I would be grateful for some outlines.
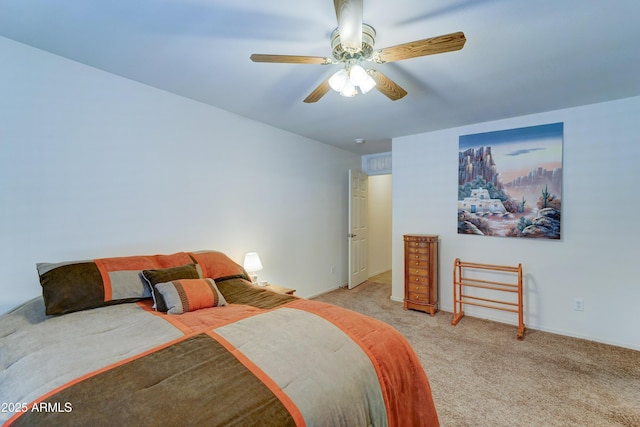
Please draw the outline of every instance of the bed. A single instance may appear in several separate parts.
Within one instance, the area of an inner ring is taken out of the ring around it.
[[[401,334],[383,322],[336,306],[277,293],[251,285],[243,268],[218,251],[204,251],[162,255],[109,258],[59,263],[40,263],[37,267],[44,294],[0,316],[0,423],[13,426],[118,425],[304,426],[435,426],[439,424],[427,377],[410,345]]]

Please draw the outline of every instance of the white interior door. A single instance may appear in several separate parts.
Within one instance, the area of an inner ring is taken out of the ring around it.
[[[352,289],[368,279],[368,256],[367,252],[368,236],[367,205],[368,207],[368,177],[364,172],[356,170],[349,170],[349,267],[349,277],[348,288]]]

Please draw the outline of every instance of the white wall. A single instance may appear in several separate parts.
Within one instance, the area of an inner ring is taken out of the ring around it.
[[[203,249],[223,250],[239,263],[246,251],[258,251],[265,267],[259,278],[297,289],[300,296],[310,296],[335,288],[347,281],[347,191],[348,169],[360,167],[359,156],[231,114],[227,112],[97,70],[0,37],[0,221],[0,312],[41,293],[34,263]]]
[[[640,300],[640,279],[636,271],[640,253],[638,223],[640,208],[637,197],[640,181],[640,96],[622,100],[399,138],[393,141],[393,300],[403,299],[403,256],[402,235],[408,233],[432,233],[440,235],[440,285],[442,309],[451,312],[453,261],[458,257],[465,261],[507,265],[522,263],[525,276],[525,326],[640,350],[640,312],[637,307]],[[562,237],[561,241],[458,235],[456,218],[458,147],[458,136],[463,135],[544,124],[564,121],[562,220]],[[465,314],[513,323],[515,314],[468,306]],[[584,298],[584,311],[573,311],[575,297]],[[465,327],[463,321],[456,327]]]
[[[392,174],[368,176],[368,212],[369,238],[367,247],[368,251],[368,273],[369,277],[385,272],[391,269],[392,263]]]

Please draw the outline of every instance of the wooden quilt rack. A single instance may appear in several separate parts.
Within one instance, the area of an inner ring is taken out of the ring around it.
[[[523,340],[525,327],[523,320],[523,290],[522,267],[520,263],[516,267],[463,262],[458,258],[454,261],[453,284],[454,307],[453,314],[452,325],[456,325],[464,315],[463,304],[471,305],[506,311],[518,313],[518,327],[517,340]],[[498,271],[517,274],[514,283],[508,283],[486,280],[477,279],[462,275],[469,269]],[[517,302],[513,302],[495,299],[484,298],[463,293],[465,287],[479,288],[499,292],[506,292],[517,293]]]

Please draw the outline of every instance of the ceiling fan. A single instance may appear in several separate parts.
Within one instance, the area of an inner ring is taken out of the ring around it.
[[[250,58],[255,62],[331,65],[330,64],[345,64],[343,68],[325,80],[304,99],[304,103],[315,103],[332,88],[344,96],[355,96],[359,91],[364,94],[375,87],[379,91],[393,101],[403,98],[407,93],[404,89],[379,71],[372,69],[365,70],[361,64],[366,61],[381,64],[423,56],[448,52],[462,49],[466,41],[463,31],[415,41],[377,50],[373,49],[376,33],[373,27],[363,22],[363,0],[333,0],[338,26],[331,34],[332,57],[285,55],[253,54]]]

